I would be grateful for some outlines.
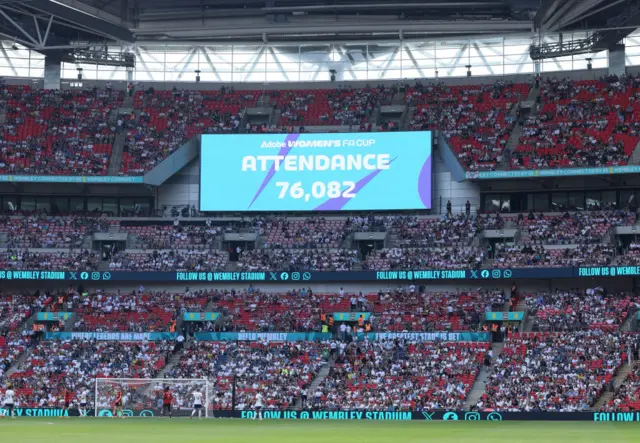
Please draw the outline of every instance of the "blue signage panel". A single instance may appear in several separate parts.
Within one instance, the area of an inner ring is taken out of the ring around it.
[[[442,270],[368,271],[342,272],[317,272],[313,271],[295,272],[278,271],[274,272],[154,272],[116,271],[111,272],[89,271],[21,270],[0,270],[0,280],[67,281],[109,281],[160,282],[267,282],[364,281],[445,281],[462,280],[539,279],[579,278],[640,276],[640,266],[597,266],[593,267],[490,269]]]
[[[78,176],[32,175],[0,175],[0,182],[19,182],[42,183],[82,183],[105,184],[143,184],[143,176]]]
[[[230,332],[198,332],[194,334],[194,339],[202,341],[267,341],[274,342],[297,341],[320,341],[329,340],[333,337],[331,333],[310,332],[306,333],[292,332],[270,332],[266,333],[258,332],[242,332],[238,333]]]
[[[466,178],[471,180],[504,179],[544,177],[561,177],[574,176],[597,175],[629,174],[634,173],[640,173],[640,166],[634,165],[628,165],[626,166],[598,167],[592,168],[570,168],[554,169],[532,170],[508,170],[500,171],[466,172]]]
[[[201,141],[200,209],[206,211],[310,211],[431,209],[431,170],[432,166],[431,131],[416,132],[293,134],[249,134],[203,135]]]
[[[141,333],[137,332],[45,332],[45,340],[86,340],[109,341],[121,341],[125,342],[138,341],[152,341],[175,340],[178,333],[166,332],[145,332]]]

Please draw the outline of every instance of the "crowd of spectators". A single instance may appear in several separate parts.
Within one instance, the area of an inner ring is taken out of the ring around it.
[[[120,224],[120,232],[125,232],[136,237],[137,242],[140,247],[146,249],[211,249],[214,247],[219,235],[222,231],[220,227],[214,225],[209,221],[203,224],[165,224],[129,225]]]
[[[375,319],[372,323],[375,330],[401,332],[418,331],[422,332],[435,331],[464,331],[468,330],[479,331],[481,326],[485,319],[485,312],[505,311],[505,304],[510,300],[502,290],[467,290],[435,292],[427,292],[425,288],[411,285],[407,288],[400,288],[393,290],[380,291],[373,299],[369,296],[368,300],[375,315]]]
[[[108,293],[99,290],[95,293],[82,295],[74,291],[68,295],[63,295],[62,305],[78,314],[78,318],[73,325],[73,331],[93,331],[100,332],[119,331],[142,332],[156,332],[169,331],[175,327],[175,320],[182,317],[185,312],[202,312],[207,305],[210,295],[208,291],[192,291],[187,288],[184,292],[154,291],[141,288],[137,291]]]
[[[460,269],[479,268],[485,257],[484,251],[473,247],[442,247],[434,248],[424,247],[422,248],[395,248],[372,251],[362,264],[363,269],[380,271],[387,270],[437,269]]]
[[[602,266],[610,263],[615,253],[615,247],[608,244],[590,244],[573,247],[565,247],[551,248],[540,245],[534,246],[530,245],[520,246],[505,244],[496,244],[493,266],[500,268],[550,267],[589,266]]]
[[[254,249],[241,252],[237,266],[239,270],[256,271],[350,271],[358,260],[357,250],[303,249]]]
[[[115,136],[120,130],[126,133],[121,174],[140,175],[158,164],[196,134],[243,132],[240,126],[246,107],[275,106],[280,112],[280,120],[275,127],[264,126],[254,128],[247,122],[246,132],[290,132],[293,125],[344,125],[370,128],[375,109],[391,103],[402,90],[401,85],[354,88],[347,86],[327,90],[309,89],[258,91],[235,91],[232,87],[215,90],[183,90],[157,91],[152,87],[135,92],[133,112],[111,118],[122,105],[124,91],[110,87],[54,91],[0,83],[0,106],[7,108],[7,117],[0,139],[0,173],[89,175],[106,174]],[[523,133],[515,150],[507,154],[506,161],[510,168],[544,168],[625,165],[640,136],[640,123],[636,117],[638,77],[630,75],[583,81],[549,78],[541,83],[538,111],[524,121]],[[515,108],[529,93],[532,84],[498,80],[491,84],[452,86],[441,83],[404,85],[406,105],[416,107],[408,127],[413,130],[442,130],[449,144],[468,171],[496,170],[505,158],[504,148],[521,113]]]
[[[399,247],[415,248],[441,246],[468,246],[470,242],[480,229],[476,218],[466,216],[465,214],[459,214],[455,216],[449,215],[437,218],[402,217],[395,220],[392,224],[392,230],[397,236],[397,242]]]
[[[39,343],[28,358],[18,367],[16,372],[11,375],[10,380],[16,392],[19,406],[38,407],[61,407],[63,391],[67,388],[76,394],[88,389],[91,393],[95,388],[95,378],[154,378],[165,365],[169,355],[173,352],[174,344],[167,342],[100,342],[92,340],[46,340]]]
[[[99,262],[99,258],[96,253],[85,250],[60,250],[56,252],[43,252],[27,250],[8,249],[0,252],[0,268],[4,269],[13,270],[68,271],[88,271],[97,270]]]
[[[640,266],[640,244],[632,242],[621,257],[619,259],[619,263],[623,265]]]
[[[623,322],[633,313],[637,311],[640,304],[640,297],[633,294],[621,293],[608,294],[601,288],[591,288],[583,291],[577,290],[557,290],[553,292],[539,292],[526,298],[527,311],[534,317],[532,326],[534,331],[572,331],[594,329],[601,329],[605,331],[618,331]]]
[[[472,171],[495,170],[502,159],[504,149],[517,118],[512,111],[513,107],[528,96],[530,84],[516,84],[498,79],[494,84],[480,85],[450,86],[443,83],[424,85],[418,83],[407,91],[406,98],[408,104],[415,105],[416,110],[408,127],[414,130],[442,130],[451,148],[465,168]]]
[[[25,217],[17,218],[5,217],[0,220],[0,233],[6,233],[7,239],[5,246],[9,248],[44,248],[67,249],[81,248],[87,235],[108,230],[108,223],[105,219],[73,216],[65,217],[51,217],[39,215]]]
[[[109,121],[110,113],[114,111],[121,105],[124,95],[124,91],[115,90],[109,87],[66,90],[35,89],[29,86],[16,86],[0,83],[0,106],[6,107],[6,120],[0,133],[0,173],[10,174],[103,175],[107,173],[108,164],[117,127]]]
[[[400,90],[398,85],[389,86],[379,85],[375,87],[355,88],[348,86],[340,86],[336,89],[324,90],[313,89],[274,91],[270,93],[272,100],[281,112],[280,125],[341,125],[358,126],[367,124],[376,107],[390,104],[394,95]]]
[[[346,237],[345,220],[333,220],[322,217],[309,217],[305,219],[300,219],[281,217],[272,217],[264,220],[260,227],[261,236],[265,236],[264,248],[307,249],[316,249],[339,248]]]
[[[188,250],[159,250],[148,252],[120,252],[113,255],[110,260],[109,266],[109,270],[114,271],[126,270],[127,271],[161,271],[165,272],[172,271],[219,271],[224,270],[228,260],[228,253],[217,250],[207,250],[192,249]]]
[[[559,215],[548,215],[531,213],[527,216],[520,214],[517,223],[521,230],[522,242],[536,244],[571,244],[600,243],[604,235],[614,226],[635,225],[636,217],[635,213],[621,210],[617,211],[581,211],[573,213],[566,213]]]
[[[323,409],[338,410],[383,410],[388,411],[438,409],[460,410],[468,394],[471,390],[489,347],[486,343],[425,342],[419,343],[396,341],[373,342],[363,341],[334,347],[337,358],[327,377],[313,395],[313,406]]]
[[[32,294],[27,292],[17,293],[4,293],[0,294],[0,335],[8,331],[17,331],[22,323],[33,314],[45,308],[52,300],[48,293],[38,291]]]
[[[631,368],[631,371],[624,380],[624,381],[615,391],[612,398],[602,406],[601,411],[613,412],[616,411],[638,411],[640,408],[640,362],[636,361]]]
[[[256,91],[235,91],[231,88],[223,88],[217,91],[179,90],[174,87],[172,91],[156,91],[152,88],[136,92],[134,100],[134,110],[139,113],[139,119],[132,121],[127,130],[121,173],[128,175],[140,175],[156,166],[195,135],[201,134],[238,132],[245,108],[254,106],[260,94]]]
[[[636,340],[635,335],[595,330],[554,333],[523,333],[515,335],[507,341],[493,368],[486,385],[486,392],[476,405],[478,409],[487,409],[501,411],[549,411],[562,412],[585,411],[594,405],[603,388],[615,375],[621,364],[627,360],[627,351]]]
[[[509,161],[511,169],[536,169],[625,165],[640,138],[636,130],[637,120],[635,113],[635,101],[638,97],[637,88],[640,83],[640,79],[631,75],[622,77],[612,76],[599,80],[588,80],[576,81],[568,79],[548,78],[542,83],[539,99],[540,112],[527,118],[519,144]]]
[[[27,348],[31,343],[31,335],[24,333],[8,333],[4,335],[0,334],[0,380],[2,380],[9,367],[16,362],[19,357]]]
[[[264,406],[269,409],[292,407],[303,390],[308,387],[321,368],[328,363],[329,349],[327,343],[301,342],[271,343],[267,342],[195,342],[192,346],[183,353],[177,365],[168,372],[167,376],[173,378],[208,378],[214,381],[210,403],[214,409],[232,409],[232,384],[235,379],[236,409],[253,409],[256,393],[261,392],[264,398]]]

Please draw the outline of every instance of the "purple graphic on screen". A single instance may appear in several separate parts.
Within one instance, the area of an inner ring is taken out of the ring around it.
[[[248,209],[250,208],[273,177],[275,174],[275,162],[271,166],[267,174],[248,207]],[[288,134],[284,142],[284,146],[280,148],[280,149],[277,155],[286,157],[292,148],[288,146],[289,142],[293,142],[297,140],[300,134]]]
[[[432,160],[430,154],[425,161],[419,175],[418,180],[418,192],[421,200],[425,208],[431,208],[431,180]]]
[[[314,211],[334,211],[341,210],[350,200],[349,198],[339,197],[337,198],[328,200],[319,206],[314,209]],[[367,184],[383,170],[379,169],[372,172],[357,182],[354,191],[356,194]],[[399,157],[397,156],[390,160],[388,164],[390,164]]]

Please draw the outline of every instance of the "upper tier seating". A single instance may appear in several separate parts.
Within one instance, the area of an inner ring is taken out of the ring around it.
[[[498,80],[495,84],[483,85],[449,86],[442,83],[438,84],[420,85],[409,89],[406,96],[407,102],[414,105],[416,110],[409,127],[414,130],[443,130],[450,146],[465,169],[474,171],[495,170],[502,157],[503,151],[515,122],[515,115],[512,110],[516,104],[525,99],[529,93],[530,84],[516,84]]]
[[[638,127],[640,120],[637,110],[639,105],[636,101],[640,90],[640,78],[626,77],[622,79],[612,77],[605,80],[584,80],[580,81],[548,79],[542,84],[540,96],[541,100],[539,114],[527,118],[519,143],[510,161],[510,168],[515,169],[537,169],[626,165],[640,138]]]
[[[124,97],[124,91],[113,90],[109,88],[75,90],[45,90],[33,89],[29,86],[17,86],[3,85],[0,81],[0,107],[7,107],[6,123],[0,129],[0,174],[69,175],[106,175],[116,131],[116,127],[109,122],[110,113],[118,109]]]

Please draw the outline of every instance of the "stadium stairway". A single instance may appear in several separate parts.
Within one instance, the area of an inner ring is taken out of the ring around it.
[[[527,310],[525,308],[525,314],[523,320],[521,324],[520,332],[532,332],[534,316],[529,314]]]
[[[307,389],[309,396],[308,398],[313,398],[314,393],[317,389],[327,377],[331,368],[334,364],[334,360],[330,358],[328,362],[320,370],[316,376]],[[293,409],[298,410],[304,409],[303,408],[302,400],[299,396],[294,403]]]
[[[629,164],[634,165],[639,165],[640,163],[640,140],[635,147],[633,152],[629,160]],[[0,119],[0,124],[2,123]]]
[[[281,116],[282,113],[280,109],[276,107],[273,107],[272,112],[271,111],[269,122],[270,126],[278,126],[280,122]]]
[[[122,129],[115,137],[110,158],[107,174],[111,176],[117,176],[121,168],[125,140],[126,138],[126,131]]]
[[[464,410],[468,410],[473,406],[475,406],[486,390],[486,384],[491,368],[493,368],[496,360],[504,347],[504,343],[493,343],[492,346],[493,356],[490,367],[488,369],[486,366],[482,365],[475,382],[465,402]]]
[[[4,377],[7,381],[11,375],[15,373],[18,369],[31,355],[36,346],[31,346],[26,349],[9,367],[5,373]]]
[[[183,347],[180,352],[176,352],[170,356],[163,369],[154,377],[160,379],[165,378],[165,375],[171,371],[179,362],[182,355],[185,351],[191,348],[193,341],[185,341]]]
[[[621,367],[617,373],[614,379],[614,386],[616,390],[622,385],[633,368],[633,365],[631,365],[626,361]],[[596,402],[592,409],[596,411],[600,410],[603,405],[610,401],[613,397],[613,393],[609,391],[605,388]]]
[[[381,108],[380,106],[376,106],[373,111],[370,121],[373,125],[373,126],[378,127],[380,124],[380,118]]]
[[[399,126],[400,130],[405,131],[409,130],[408,129],[409,123],[414,114],[415,114],[416,108],[415,106],[405,106],[405,109],[401,118]]]
[[[522,134],[525,117],[524,114],[516,123],[505,146],[501,160],[497,167],[498,170],[504,170],[509,169],[509,166],[512,154],[517,147]],[[528,116],[534,116],[538,114],[537,106],[536,105],[540,90],[534,86],[530,90],[528,95],[525,101],[533,104],[530,109]],[[522,105],[519,102],[511,111],[509,115],[515,117],[518,109]]]
[[[527,322],[529,322],[529,317],[531,317],[528,312],[526,304],[526,297],[521,296],[513,310],[515,312],[524,312],[524,316],[522,321],[521,321],[519,326],[519,330],[523,332],[526,330]]]
[[[638,309],[633,309],[635,310],[630,311],[627,317],[620,327],[621,332],[631,332],[635,330],[635,326],[637,322],[637,315]]]
[[[507,142],[505,146],[501,160],[496,169],[502,170],[509,169],[510,161],[512,157],[512,152],[517,148],[520,138],[522,134],[522,126],[520,122],[516,122]]]
[[[6,121],[6,116],[7,112],[6,108],[0,108],[0,126],[4,125]]]

